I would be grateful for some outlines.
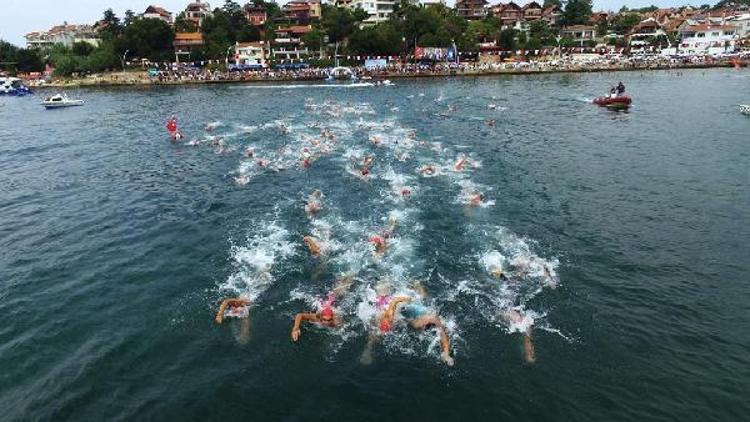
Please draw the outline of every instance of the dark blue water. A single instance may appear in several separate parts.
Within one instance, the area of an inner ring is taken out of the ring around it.
[[[500,77],[398,81],[394,87],[294,88],[223,86],[88,90],[72,93],[88,101],[83,107],[45,112],[38,97],[5,99],[0,111],[0,283],[0,404],[4,420],[477,420],[744,420],[750,411],[750,315],[748,275],[750,268],[750,122],[735,105],[749,102],[750,74],[740,70],[695,71]],[[398,320],[394,331],[375,345],[371,365],[359,361],[372,327],[374,289],[384,285],[411,296],[417,279],[429,293],[428,303],[448,326],[455,367],[441,363],[435,332],[417,333]],[[345,318],[344,328],[332,331],[304,325],[299,343],[289,341],[294,313],[313,309],[341,274],[355,274],[355,283],[337,309]],[[622,79],[636,103],[629,113],[612,113],[587,103]],[[213,322],[219,300],[230,295],[252,298],[248,332],[241,321]],[[499,316],[510,307],[534,321],[535,363],[524,362],[522,329]],[[375,256],[367,240],[392,219],[398,222],[386,256]],[[304,214],[305,199],[315,188],[324,191],[324,211],[313,219]],[[362,181],[347,172],[368,153],[375,157],[370,181]],[[170,143],[163,126],[170,113],[178,115],[186,140]],[[325,243],[325,257],[312,258],[301,242],[310,233]],[[499,262],[511,277],[509,282],[492,277],[490,269]],[[487,196],[483,207],[464,203],[479,190]],[[299,168],[305,147],[315,156],[310,169]],[[416,169],[432,163],[441,173],[423,178]],[[471,163],[460,173],[452,167],[462,153]],[[335,135],[335,144],[320,135],[325,126]],[[411,198],[399,198],[402,186],[412,189]],[[255,159],[242,157],[247,147],[254,147]],[[256,159],[269,159],[269,168],[258,167]]]

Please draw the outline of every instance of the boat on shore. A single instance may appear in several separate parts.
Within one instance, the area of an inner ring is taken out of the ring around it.
[[[611,97],[613,96],[606,96],[598,97],[593,100],[593,103],[602,106],[609,107],[614,106],[623,107],[627,107],[631,105],[632,101],[630,97],[626,95]]]
[[[740,106],[739,104],[740,111],[742,114],[750,116],[750,104],[741,104]]]
[[[76,99],[72,99],[68,98],[66,94],[56,94],[56,95],[46,98],[42,103],[43,106],[48,109],[60,108],[76,106],[81,106],[84,104],[84,100]]]

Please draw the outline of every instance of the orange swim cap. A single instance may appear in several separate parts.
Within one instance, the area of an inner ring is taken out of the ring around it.
[[[385,333],[391,331],[392,327],[391,323],[387,320],[386,319],[382,319],[380,322],[379,327],[381,332]]]

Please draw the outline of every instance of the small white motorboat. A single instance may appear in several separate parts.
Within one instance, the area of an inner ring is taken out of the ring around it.
[[[46,98],[42,103],[43,106],[48,109],[57,108],[77,106],[81,106],[84,104],[84,100],[76,99],[70,99],[64,94],[56,94],[56,95]]]
[[[739,106],[741,113],[746,115],[750,116],[750,105],[739,105]]]

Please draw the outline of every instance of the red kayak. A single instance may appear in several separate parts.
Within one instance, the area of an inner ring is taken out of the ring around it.
[[[593,100],[593,103],[602,106],[611,106],[613,105],[628,106],[632,103],[632,99],[626,95],[616,97],[606,96],[598,97]]]

